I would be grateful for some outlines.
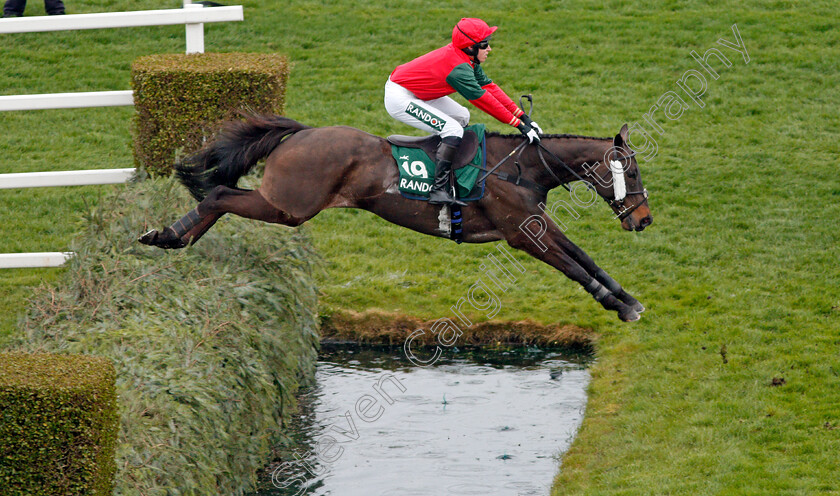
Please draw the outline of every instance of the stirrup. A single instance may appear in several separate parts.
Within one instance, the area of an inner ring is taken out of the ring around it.
[[[444,204],[448,205],[452,203],[453,198],[443,189],[438,190],[432,190],[430,193],[428,203],[434,205],[439,205]]]
[[[456,197],[449,192],[444,189],[439,190],[430,191],[429,204],[436,205],[444,204],[447,205],[451,205],[466,206],[467,204]],[[442,198],[435,198],[435,193]]]
[[[453,195],[452,197],[452,201],[449,205],[465,206],[468,204],[467,203],[457,198],[457,196]]]

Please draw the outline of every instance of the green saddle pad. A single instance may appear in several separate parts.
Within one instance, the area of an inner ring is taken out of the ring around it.
[[[433,157],[429,157],[423,150],[416,148],[409,148],[392,145],[392,154],[398,166],[400,177],[398,185],[400,191],[405,197],[412,198],[427,199],[434,179],[436,167]],[[479,142],[479,146],[475,156],[469,164],[455,171],[458,198],[466,200],[474,199],[468,197],[473,190],[483,164],[483,145],[485,130],[485,124],[475,124],[464,128],[476,132]]]

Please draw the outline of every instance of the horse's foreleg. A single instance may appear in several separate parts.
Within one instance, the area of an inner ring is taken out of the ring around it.
[[[280,223],[292,226],[298,225],[306,219],[297,219],[269,204],[258,191],[216,186],[198,206],[173,224],[162,231],[152,230],[140,237],[139,241],[144,244],[166,248],[180,248],[196,242],[226,213],[232,213],[247,218],[273,223]]]
[[[616,311],[622,321],[634,321],[640,318],[638,312],[619,298],[604,284],[584,267],[566,248],[571,247],[585,255],[582,251],[567,239],[553,222],[548,222],[540,227],[547,229],[548,236],[541,237],[538,244],[533,237],[526,234],[521,230],[511,234],[507,239],[508,243],[513,247],[521,250],[561,271],[569,278],[577,282],[599,302],[605,309]]]
[[[635,298],[624,290],[620,284],[616,281],[603,269],[596,264],[592,258],[576,245],[572,243],[559,229],[552,233],[552,239],[567,253],[593,277],[621,301],[641,314],[646,308]]]
[[[614,294],[616,297],[639,313],[644,312],[645,308],[636,298],[631,295],[617,282],[608,274],[603,269],[599,268],[595,273],[595,278]]]

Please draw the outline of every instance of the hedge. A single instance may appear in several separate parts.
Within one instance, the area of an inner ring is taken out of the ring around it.
[[[115,363],[121,416],[117,457],[116,493],[122,495],[176,494],[181,495],[241,495],[253,489],[258,471],[270,460],[271,448],[284,440],[282,427],[295,410],[295,394],[299,386],[312,380],[319,341],[316,312],[317,296],[311,279],[316,260],[304,231],[232,217],[224,217],[196,245],[169,252],[139,244],[136,238],[146,229],[170,223],[195,206],[185,189],[169,177],[118,188],[118,193],[104,199],[87,214],[84,229],[70,247],[78,254],[70,260],[62,282],[36,291],[15,346],[24,349],[64,350],[107,356]]]
[[[13,353],[0,353],[0,487],[3,495],[68,495],[111,495],[116,467],[114,460],[118,421],[115,387],[115,371],[111,362],[105,358],[82,355],[68,355]]]
[[[167,54],[142,57],[133,62],[131,71],[135,105],[134,148],[135,164],[155,176],[170,175],[177,156],[191,154],[200,148],[218,129],[220,123],[235,118],[242,111],[254,111],[262,113],[282,114],[284,110],[286,84],[290,67],[286,57],[274,54],[232,53],[207,53],[203,54]]]

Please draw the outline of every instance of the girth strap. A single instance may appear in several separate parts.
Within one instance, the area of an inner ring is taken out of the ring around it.
[[[542,195],[546,195],[550,190],[541,185],[523,178],[519,175],[513,176],[510,174],[503,172],[494,172],[492,174],[497,176],[501,180],[536,191]]]

